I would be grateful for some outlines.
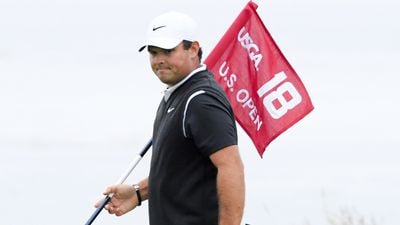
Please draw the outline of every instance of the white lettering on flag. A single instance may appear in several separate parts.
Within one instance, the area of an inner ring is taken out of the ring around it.
[[[243,108],[248,108],[248,114],[249,118],[253,121],[257,128],[257,132],[261,128],[262,124],[260,117],[257,113],[257,109],[249,93],[246,89],[241,89],[236,93],[236,98],[237,102],[241,104]],[[226,61],[224,61],[219,69],[219,75],[224,78],[223,79],[226,83],[226,85],[229,89],[230,92],[234,92],[234,85],[237,80],[237,75],[235,74],[231,74],[227,76],[227,75],[229,71],[229,66],[228,66]]]

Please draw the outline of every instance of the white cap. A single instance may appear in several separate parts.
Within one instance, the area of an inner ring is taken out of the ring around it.
[[[180,43],[184,40],[191,41],[197,41],[196,32],[196,22],[190,17],[184,14],[177,12],[172,11],[158,16],[152,20],[148,28],[147,33],[147,40],[144,46],[139,49],[140,52],[148,46],[153,46],[165,49],[172,49],[176,47]]]

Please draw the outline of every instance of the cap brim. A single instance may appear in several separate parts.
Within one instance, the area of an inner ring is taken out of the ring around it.
[[[148,46],[146,45],[142,46],[141,49],[140,47],[138,51],[141,52]]]
[[[151,46],[152,46],[164,49],[172,49],[179,45],[183,40],[179,39],[175,39],[157,38],[152,38],[147,41],[147,44],[139,48],[139,52],[143,51],[146,47]]]

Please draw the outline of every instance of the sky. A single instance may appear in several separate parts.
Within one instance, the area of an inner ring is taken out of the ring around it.
[[[131,161],[151,137],[153,119],[164,88],[151,71],[146,53],[137,53],[144,40],[147,24],[153,17],[170,10],[180,11],[192,16],[198,22],[202,47],[205,55],[209,53],[247,2],[243,0],[198,1],[56,0],[0,0],[0,173],[2,200],[0,207],[0,223],[6,225],[84,224],[94,210],[93,205],[107,185],[115,183]],[[349,213],[353,219],[365,219],[367,224],[386,225],[400,224],[400,163],[400,141],[398,129],[400,123],[399,84],[400,35],[399,14],[400,2],[392,0],[373,1],[369,0],[307,0],[303,1],[283,0],[257,1],[259,14],[272,36],[307,88],[315,108],[310,114],[272,142],[261,159],[245,133],[239,128],[239,146],[246,170],[246,207],[243,223],[255,225],[328,225],[328,218],[339,220]],[[123,217],[112,217],[103,211],[93,224],[148,224],[146,204]],[[126,182],[134,183],[148,175],[150,151],[135,169]]]

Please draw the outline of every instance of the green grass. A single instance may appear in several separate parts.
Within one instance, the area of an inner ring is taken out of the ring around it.
[[[333,213],[334,212],[327,212],[326,218],[329,225],[377,225],[374,218],[372,217],[368,218],[364,216],[361,215],[354,210],[344,209],[342,209],[337,212]]]

